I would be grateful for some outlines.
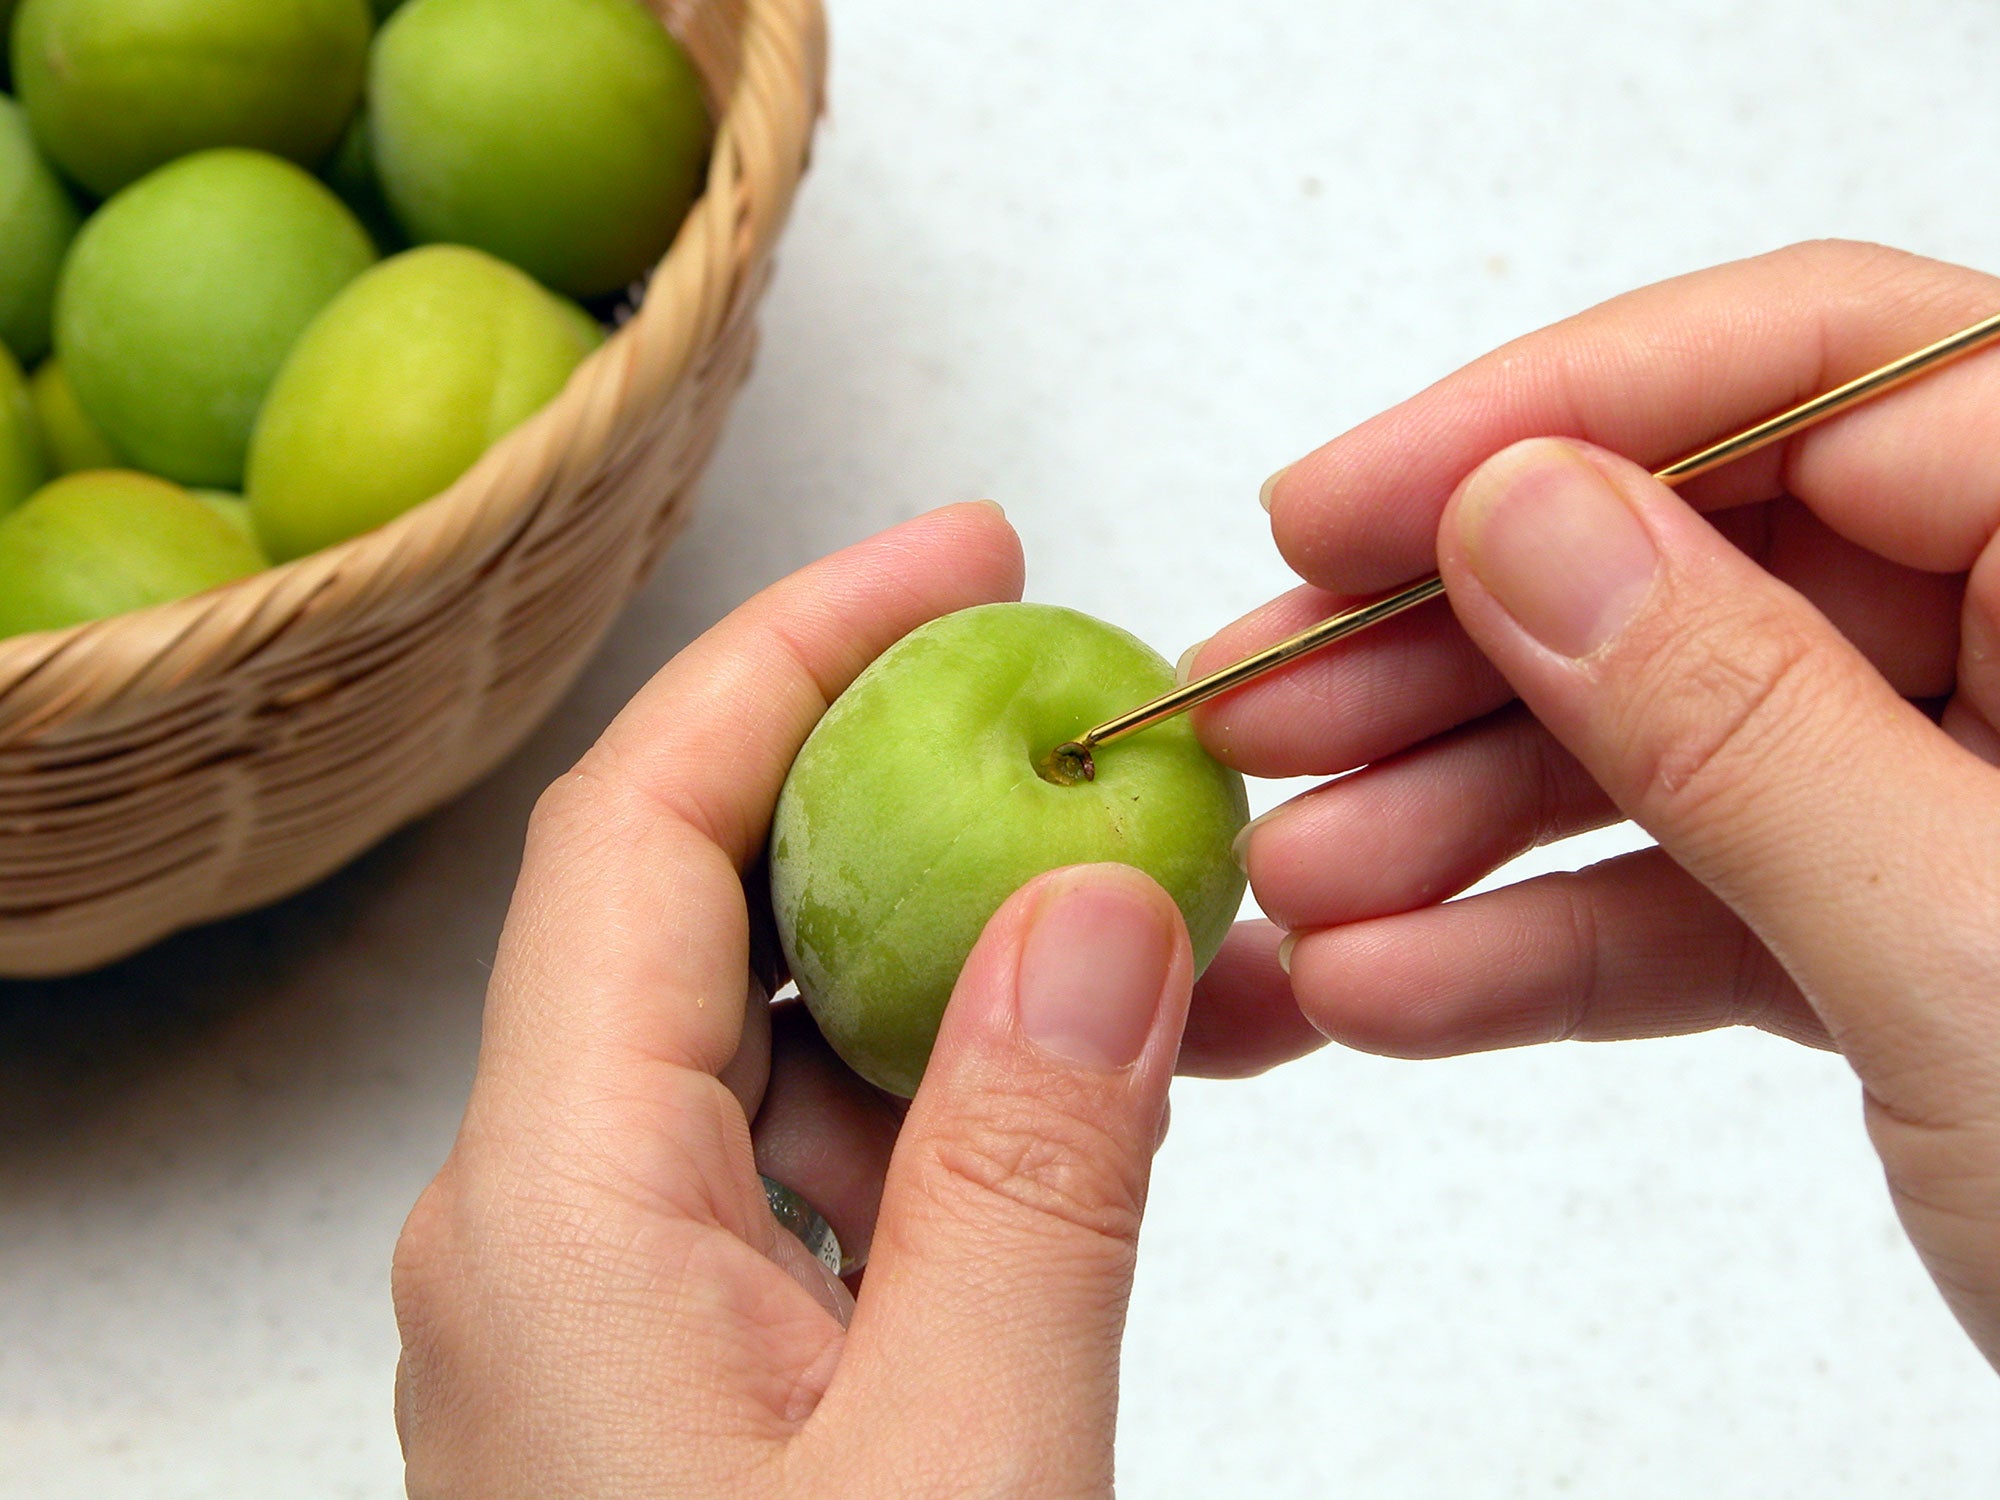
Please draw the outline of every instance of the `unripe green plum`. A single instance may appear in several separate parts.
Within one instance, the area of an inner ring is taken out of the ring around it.
[[[50,467],[56,476],[92,469],[129,469],[130,461],[104,436],[81,407],[59,359],[50,358],[37,371],[28,383]]]
[[[412,0],[384,27],[371,58],[369,93],[377,167],[397,219],[415,240],[473,244],[520,266],[556,290],[586,298],[622,289],[649,272],[669,247],[704,178],[710,130],[698,76],[685,53],[638,0]]]
[[[122,471],[93,471],[67,476],[48,485],[0,523],[0,636],[56,629],[185,597],[257,572],[266,564],[254,545],[180,487],[152,476]]]
[[[194,498],[227,523],[257,549],[260,557],[264,556],[261,542],[256,535],[254,523],[246,500],[236,493],[215,490],[200,489],[189,491]]]
[[[81,221],[77,206],[32,141],[25,116],[13,101],[0,94],[0,338],[23,366],[33,366],[46,354],[50,344],[53,298],[62,262]]]
[[[27,384],[20,369],[4,344],[0,344],[0,515],[10,511],[41,486],[48,476],[44,447]]]
[[[775,815],[770,850],[772,905],[793,978],[826,1039],[847,1064],[875,1085],[906,1097],[915,1091],[960,970],[988,921],[1013,892],[1041,873],[1071,864],[1128,863],[1152,876],[1181,908],[1199,971],[1216,954],[1236,915],[1247,882],[1231,848],[1249,813],[1242,778],[1206,755],[1186,719],[1174,719],[1097,752],[1095,779],[1058,783],[1042,769],[1053,748],[1171,687],[1173,668],[1134,636],[1075,611],[1037,604],[998,604],[961,611],[918,628],[870,665],[823,717],[790,769]]]
[[[302,331],[339,291],[376,261],[375,250],[364,228],[329,189],[301,169],[270,154],[232,149],[201,153],[170,164],[119,194],[90,220],[75,242],[57,292],[56,345],[81,405],[108,439],[140,467],[186,484],[232,489],[242,482],[250,433],[269,386]]]
[[[458,246],[430,246],[392,257],[356,281],[306,331],[274,385],[259,422],[250,453],[247,494],[260,538],[273,558],[287,561],[372,529],[449,487],[492,445],[554,398],[574,368],[602,341],[602,331],[578,306],[554,295],[518,270],[478,251]]]
[[[176,157],[219,146],[251,146],[315,166],[332,151],[360,99],[373,23],[368,0],[22,0],[15,23],[13,63],[19,95],[45,150],[75,179],[105,198]]]

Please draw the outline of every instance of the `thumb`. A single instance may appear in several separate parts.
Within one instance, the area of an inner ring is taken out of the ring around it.
[[[1193,981],[1190,945],[1174,902],[1145,875],[1122,865],[1090,865],[1056,872],[1024,887],[993,918],[964,968],[889,1168],[867,1278],[841,1369],[860,1378],[843,1392],[898,1419],[866,1424],[873,1433],[906,1432],[930,1492],[1109,1493],[1119,1353],[1143,1205]],[[963,1466],[964,1472],[940,1477],[939,1465]]]
[[[1439,558],[1459,620],[1546,726],[1676,861],[1730,905],[1792,975],[1868,1088],[1871,1127],[1902,1200],[1929,1200],[2000,1264],[2000,979],[1992,935],[2000,928],[2000,774],[1955,743],[1898,694],[1811,604],[1736,550],[1671,491],[1625,460],[1566,441],[1532,440],[1503,451],[1463,483],[1442,520]]]
[[[1808,601],[1741,554],[1667,488],[1624,459],[1568,442],[1538,439],[1511,447],[1473,473],[1451,502],[1440,535],[1441,561],[1459,618],[1540,719],[1673,857],[1737,911],[1800,983],[1844,1051],[1887,1101],[1907,1077],[1936,1106],[1944,1069],[1963,1061],[1968,1102],[1990,1110],[1993,1059],[2000,1056],[2000,1007],[1991,991],[1989,946],[2000,912],[2000,774],[1954,743],[1893,689]]]

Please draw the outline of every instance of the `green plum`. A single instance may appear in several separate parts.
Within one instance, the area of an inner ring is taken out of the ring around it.
[[[367,231],[329,189],[299,167],[266,153],[227,148],[184,157],[128,188],[92,217],[76,240],[57,291],[56,345],[79,401],[102,432],[139,467],[187,484],[231,489],[241,484],[251,429],[270,385],[303,329],[343,288],[377,260]]]
[[[61,264],[82,219],[69,193],[36,148],[23,113],[12,100],[0,94],[0,338],[24,366],[34,366],[46,353],[50,344],[53,299]]]
[[[703,181],[711,130],[698,76],[685,53],[638,0],[410,0],[382,30],[370,64],[369,93],[376,161],[395,216],[414,239],[475,245],[522,267],[554,289],[585,299],[622,289],[647,274],[666,251]]]
[[[0,522],[0,636],[60,628],[185,597],[260,571],[266,563],[253,544],[176,484],[147,475],[120,471],[91,471],[57,479]]]
[[[829,709],[792,765],[775,815],[770,852],[773,906],[790,970],[827,1041],[858,1074],[894,1094],[914,1094],[958,973],[987,922],[1013,892],[1042,872],[1074,863],[1118,862],[1138,867],[1163,885],[1186,919],[1198,967],[1214,957],[1236,916],[1246,884],[1231,847],[1249,814],[1242,779],[1207,756],[1185,719],[1174,719],[1097,753],[1095,779],[1062,783],[1044,768],[1049,752],[1093,725],[1169,689],[1174,673],[1167,662],[1130,634],[1075,611],[1036,604],[1000,604],[965,610],[922,626],[878,658]]]
[[[258,531],[272,557],[287,561],[375,528],[449,487],[492,445],[559,394],[573,369],[602,341],[602,330],[576,305],[550,293],[525,274],[477,250],[431,245],[389,259],[356,281],[307,329],[270,392],[252,443],[246,490]]]
[[[106,438],[82,409],[60,360],[51,358],[37,370],[29,385],[49,464],[56,475],[94,469],[129,469],[130,461]]]
[[[315,166],[332,151],[360,99],[373,20],[367,0],[21,0],[14,28],[13,64],[21,100],[45,150],[67,173],[103,198],[177,157],[218,146],[251,146]]]
[[[242,496],[226,491],[200,489],[189,491],[193,497],[226,522],[256,548],[260,557],[264,556],[261,543],[256,534],[254,523],[247,502]]]
[[[0,515],[10,511],[35,491],[49,477],[44,446],[28,387],[20,368],[4,344],[0,344]]]

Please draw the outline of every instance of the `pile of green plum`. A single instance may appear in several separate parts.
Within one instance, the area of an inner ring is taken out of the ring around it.
[[[546,404],[604,336],[599,317],[663,256],[702,185],[712,128],[694,66],[641,0],[0,0],[0,235],[0,636],[58,628],[199,592],[374,529],[448,487],[493,444]]]

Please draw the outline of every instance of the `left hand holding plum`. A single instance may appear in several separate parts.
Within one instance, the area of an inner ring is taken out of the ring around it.
[[[744,894],[788,766],[822,711],[879,652],[929,618],[1019,592],[1019,543],[993,510],[965,505],[932,514],[823,562],[752,601],[670,663],[538,808],[490,990],[478,1074],[458,1142],[406,1225],[394,1276],[404,1346],[397,1410],[413,1496],[736,1496],[1109,1493],[1119,1347],[1145,1190],[1189,1003],[1193,954],[1174,903],[1144,875],[1115,865],[1058,870],[1021,889],[989,923],[959,981],[923,1083],[904,1120],[834,1059],[795,1006],[773,1010],[749,975],[752,925]],[[849,1252],[871,1252],[858,1302],[772,1220],[758,1172],[792,1187],[828,1217]],[[1213,1035],[1200,1055],[1211,1072],[1245,1067]]]

